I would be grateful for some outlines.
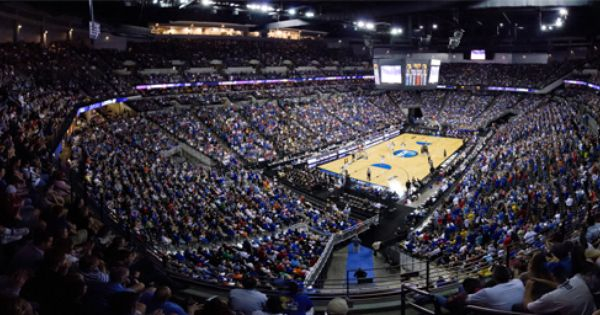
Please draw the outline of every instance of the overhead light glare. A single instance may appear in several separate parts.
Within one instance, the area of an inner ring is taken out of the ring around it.
[[[555,21],[555,26],[560,28],[561,27],[562,27],[564,23],[562,19],[561,18],[557,18],[556,23]]]
[[[568,10],[565,8],[560,8],[559,10],[559,14],[562,16],[564,16],[568,15]]]
[[[391,35],[399,35],[403,33],[403,29],[398,27],[394,27],[393,29],[392,27],[390,31]]]
[[[288,10],[288,14],[292,16],[296,15],[297,12],[295,8],[291,8],[289,9]]]
[[[437,24],[433,24],[432,27],[434,30],[438,29],[438,25]]]
[[[305,15],[307,18],[311,18],[315,16],[315,13],[311,11],[309,11],[305,13]]]

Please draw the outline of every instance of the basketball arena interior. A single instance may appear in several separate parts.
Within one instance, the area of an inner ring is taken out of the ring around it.
[[[527,314],[600,315],[600,0],[547,0],[393,1],[77,0],[73,1],[0,1],[0,315],[210,315],[483,314],[522,315]]]

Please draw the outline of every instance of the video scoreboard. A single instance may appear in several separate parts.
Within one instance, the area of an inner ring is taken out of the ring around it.
[[[436,59],[424,60],[400,58],[385,59],[374,59],[374,79],[377,87],[384,89],[430,89],[436,87],[439,79],[439,74],[441,61]]]

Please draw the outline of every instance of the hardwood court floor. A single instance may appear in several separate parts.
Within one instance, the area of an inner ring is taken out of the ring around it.
[[[428,143],[429,150],[433,163],[436,168],[463,145],[463,139],[430,136],[406,133],[366,149],[366,158],[360,158],[351,163],[352,159],[349,155],[347,169],[351,178],[377,185],[387,187],[399,193],[404,192],[406,180],[414,178],[421,179],[429,175],[429,165],[426,154],[421,154],[421,143]],[[346,157],[319,166],[320,169],[336,173],[341,175]],[[371,170],[371,180],[367,181],[367,169]],[[446,157],[443,156],[446,149]],[[390,145],[393,141],[394,147]]]

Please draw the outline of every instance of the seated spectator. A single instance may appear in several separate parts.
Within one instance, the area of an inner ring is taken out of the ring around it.
[[[533,256],[529,262],[528,269],[522,280],[526,283],[525,289],[525,293],[523,302],[523,306],[517,306],[513,307],[513,310],[518,311],[522,311],[526,310],[526,305],[532,301],[539,299],[543,295],[555,289],[557,285],[554,281],[551,274],[546,267],[546,260],[544,255],[538,252]]]
[[[327,308],[327,315],[347,315],[349,310],[349,308],[348,304],[346,300],[338,297],[333,299],[328,303]]]
[[[452,315],[453,314],[465,313],[466,301],[468,295],[473,294],[481,290],[481,282],[479,279],[471,278],[465,278],[462,283],[460,287],[458,292],[452,295],[447,297],[440,295],[435,295],[435,299],[439,305],[451,311]]]
[[[229,294],[229,304],[232,310],[242,313],[245,315],[251,315],[255,311],[262,310],[267,300],[267,296],[256,289],[257,281],[254,277],[245,277],[242,281],[242,288],[232,289]]]
[[[195,315],[234,315],[233,311],[231,310],[227,304],[217,297],[209,298],[199,311],[196,312]]]
[[[126,291],[129,292],[141,292],[144,288],[144,284],[134,284],[128,288],[129,283],[129,279],[130,273],[129,269],[125,267],[114,267],[110,273],[110,277],[109,281],[106,286],[107,293],[109,294]]]
[[[53,236],[43,231],[40,230],[35,232],[33,241],[20,248],[18,252],[14,255],[10,264],[13,269],[20,268],[35,270],[43,260],[45,251],[46,251],[52,247],[53,240]]]
[[[155,292],[147,292],[143,294],[140,298],[140,302],[146,305],[146,312],[150,313],[160,309],[166,314],[186,315],[188,314],[193,315],[196,309],[197,309],[197,305],[190,305],[187,313],[183,308],[177,304],[168,300],[171,298],[171,289],[166,286],[160,286],[153,291]]]
[[[301,290],[298,285],[294,280],[288,283],[288,293],[285,298],[288,300],[285,308],[286,312],[285,313],[289,315],[304,315],[313,313],[313,304],[308,295],[304,294]]]
[[[281,298],[278,296],[273,296],[269,297],[263,309],[263,310],[255,311],[251,314],[254,315],[284,315],[284,307],[283,309]]]
[[[585,260],[584,251],[579,245],[575,245],[570,251],[573,261],[573,269],[574,275],[553,290],[545,294],[538,299],[527,303],[527,310],[536,314],[546,314],[550,313],[564,315],[576,314],[589,315],[597,309],[592,292],[596,292],[598,286],[598,276],[599,272],[598,267]]]
[[[104,264],[98,257],[93,255],[92,255],[82,257],[79,261],[79,269],[82,274],[87,282],[94,282],[105,283],[109,282],[109,276],[104,269]]]
[[[466,304],[472,304],[499,310],[511,311],[513,305],[522,303],[525,289],[523,283],[520,279],[511,279],[511,271],[507,268],[499,265],[494,267],[493,274],[493,278],[494,285],[483,289],[475,293],[467,295]]]

